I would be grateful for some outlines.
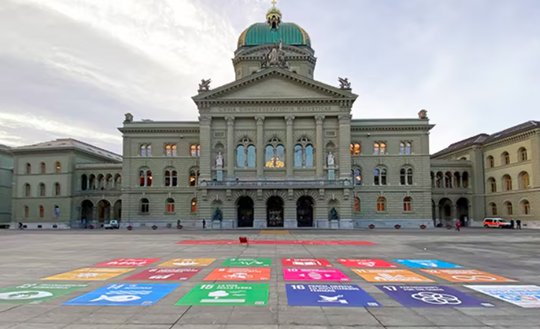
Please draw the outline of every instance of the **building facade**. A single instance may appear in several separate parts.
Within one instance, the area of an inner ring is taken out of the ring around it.
[[[11,148],[4,145],[0,145],[0,225],[5,225],[10,222],[12,217],[11,212],[12,205],[11,204],[12,187],[13,177],[12,178],[13,170],[13,156],[11,152]]]

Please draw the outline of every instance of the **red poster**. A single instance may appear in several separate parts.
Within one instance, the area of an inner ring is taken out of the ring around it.
[[[332,265],[327,259],[319,258],[283,258],[282,261],[282,265],[288,267],[332,267]]]
[[[109,261],[96,264],[94,267],[143,267],[155,262],[159,260],[159,258],[119,258],[117,259],[111,260]]]
[[[348,267],[365,268],[396,268],[397,266],[396,265],[381,259],[340,259],[342,258],[336,260],[343,265]]]
[[[364,246],[371,246],[376,244],[370,241],[352,240],[254,240],[248,239],[248,244],[269,245],[341,245]],[[177,242],[177,244],[210,245],[232,245],[239,244],[239,240],[184,240]]]
[[[139,273],[133,275],[125,279],[128,280],[141,280],[164,281],[182,281],[187,280],[196,274],[200,271],[200,269],[194,268],[150,268],[152,269],[147,269]]]

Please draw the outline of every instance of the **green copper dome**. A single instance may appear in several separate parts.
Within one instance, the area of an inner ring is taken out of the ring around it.
[[[277,28],[272,28],[268,23],[256,23],[250,26],[245,30],[241,34],[238,41],[238,47],[249,46],[256,46],[268,44],[276,44],[281,42],[285,45],[300,46],[311,46],[310,39],[306,31],[296,24],[283,22],[279,24]]]

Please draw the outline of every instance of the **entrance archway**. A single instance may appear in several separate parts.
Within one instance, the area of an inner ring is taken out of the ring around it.
[[[237,207],[237,227],[253,227],[254,219],[254,202],[249,196],[243,196],[238,199],[236,203]]]
[[[284,227],[284,202],[280,197],[276,196],[271,196],[267,201],[267,227]]]
[[[462,226],[468,226],[469,218],[469,203],[468,199],[465,198],[461,198],[457,200],[456,205],[457,218],[460,220]]]
[[[89,200],[83,200],[81,204],[81,214],[80,221],[81,227],[87,227],[87,225],[93,221],[93,207],[94,207],[93,203]]]
[[[110,215],[111,205],[109,201],[105,200],[102,200],[98,202],[97,207],[97,218],[100,224],[110,219]]]
[[[122,202],[121,200],[117,200],[114,205],[113,210],[113,219],[120,220],[121,220],[121,210]]]
[[[296,204],[297,210],[297,227],[313,227],[313,207],[314,203],[313,199],[309,196],[303,196],[298,199]]]
[[[452,225],[453,214],[452,211],[453,205],[451,200],[447,198],[444,198],[439,201],[439,216],[440,222],[443,226]]]

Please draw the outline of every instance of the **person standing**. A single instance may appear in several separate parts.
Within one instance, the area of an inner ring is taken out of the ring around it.
[[[455,227],[456,231],[460,231],[461,225],[461,221],[458,219],[457,218],[455,225]]]
[[[204,230],[206,227],[206,222],[205,218],[202,219],[202,224]]]
[[[516,220],[517,229],[521,230],[521,220],[519,219]]]

